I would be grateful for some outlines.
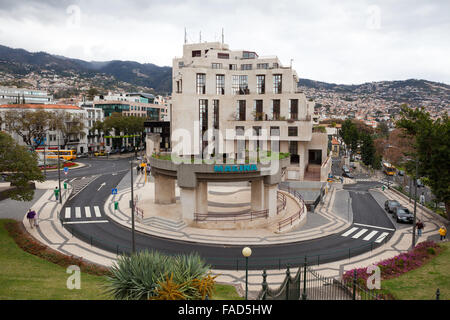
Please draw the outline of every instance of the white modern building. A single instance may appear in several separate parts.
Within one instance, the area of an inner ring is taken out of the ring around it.
[[[84,102],[79,105],[82,109],[86,111],[86,125],[88,130],[87,133],[87,148],[86,152],[91,154],[98,151],[106,150],[105,145],[105,141],[103,132],[98,130],[92,129],[96,121],[103,122],[104,120],[104,111],[100,108],[95,108],[91,102]]]
[[[20,103],[31,104],[48,104],[53,103],[53,96],[48,94],[46,91],[22,88],[8,87],[0,86],[0,104]]]

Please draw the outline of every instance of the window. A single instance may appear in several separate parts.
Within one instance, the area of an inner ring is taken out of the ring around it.
[[[219,129],[219,100],[215,100],[217,99],[213,100],[213,128],[215,129]]]
[[[235,64],[229,64],[229,70],[237,70],[237,65]]]
[[[265,92],[265,75],[257,75],[257,93],[260,94],[264,94]]]
[[[196,82],[197,94],[205,94],[206,92],[206,86],[205,82],[206,74],[202,74],[198,73],[196,78]]]
[[[288,136],[298,136],[298,127],[296,126],[292,126],[288,127]]]
[[[258,64],[257,65],[257,69],[267,69],[269,68],[269,64],[267,63],[260,63]]]
[[[254,136],[261,136],[261,126],[253,126],[253,130]]]
[[[233,75],[232,78],[232,94],[248,94],[250,93],[248,87],[248,76],[246,75]]]
[[[252,52],[244,51],[243,54],[242,58],[245,59],[255,59],[258,55],[254,52]]]
[[[254,100],[254,120],[257,121],[262,121],[263,119],[263,100]]]
[[[181,79],[177,81],[176,82],[176,93],[182,93],[182,81]]]
[[[275,69],[279,68],[279,64],[277,63],[273,63],[273,68]]]
[[[297,120],[298,118],[298,99],[290,99],[289,111],[290,119],[293,120]]]
[[[178,67],[181,68],[185,67],[184,66],[184,62],[183,61],[179,61],[178,63]]]
[[[252,70],[252,64],[242,64],[241,66],[241,70]]]
[[[282,92],[282,75],[280,74],[277,74],[273,75],[273,93],[274,93],[278,94]]]
[[[244,134],[244,126],[237,126],[235,127],[236,135],[243,136]]]
[[[271,125],[270,130],[270,135],[273,136],[280,136],[280,127],[276,126],[272,127]]]
[[[192,57],[200,57],[201,55],[201,50],[196,50],[192,51]]]
[[[219,59],[229,59],[229,54],[227,53],[218,53],[217,56]]]
[[[237,120],[240,121],[245,121],[246,119],[246,100],[238,100],[237,103],[237,113],[236,111],[237,116]]]
[[[212,69],[221,69],[222,67],[222,63],[212,63]]]
[[[217,76],[216,74],[216,94],[219,95],[224,95],[225,93],[225,76],[223,75],[218,74]]]
[[[272,119],[275,120],[279,120],[280,118],[280,101],[279,99],[276,99],[272,100]]]
[[[204,99],[200,99],[199,102],[199,112],[200,132],[200,138],[202,149],[202,151],[205,147],[205,145],[208,142],[203,140],[203,135],[208,129],[208,100]]]

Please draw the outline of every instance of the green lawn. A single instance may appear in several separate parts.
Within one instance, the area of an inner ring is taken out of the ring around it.
[[[0,300],[13,299],[72,300],[89,300],[112,299],[104,293],[104,286],[105,282],[104,277],[91,275],[81,272],[81,290],[76,289],[70,290],[66,287],[66,282],[70,274],[66,273],[66,269],[60,266],[23,251],[8,234],[3,224],[13,220],[0,219]],[[212,299],[219,300],[228,300],[241,299],[238,295],[234,287],[227,285],[217,285],[216,294]]]
[[[392,294],[396,299],[403,300],[431,300],[435,299],[436,288],[440,288],[440,299],[445,300],[450,300],[450,242],[441,243],[443,251],[440,255],[434,258],[418,269],[408,272],[397,278],[388,280],[383,280],[381,284],[382,289]]]

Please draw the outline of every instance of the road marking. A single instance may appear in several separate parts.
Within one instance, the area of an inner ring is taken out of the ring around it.
[[[107,184],[104,182],[103,182],[97,190],[98,191],[104,186]]]
[[[375,228],[389,231],[395,231],[395,229],[388,228],[382,227],[377,226],[369,225],[354,223],[354,225],[365,227]]]
[[[85,206],[87,207],[85,207],[85,212],[86,218],[91,218],[91,214],[90,207]]]
[[[70,218],[71,214],[71,209],[70,207],[66,207],[65,212],[65,218],[68,219]]]
[[[380,243],[381,242],[385,239],[388,234],[389,233],[385,232],[381,234],[375,241],[376,243]]]
[[[63,222],[63,224],[81,224],[98,223],[107,223],[110,221],[106,220],[90,220],[88,221],[75,221]]]
[[[354,227],[353,228],[349,230],[343,234],[341,235],[345,237],[346,237],[358,229],[359,228]]]
[[[363,240],[367,241],[371,239],[374,235],[378,233],[378,231],[374,230],[376,231],[373,231],[370,233],[364,238],[363,239]]]
[[[70,183],[77,179],[78,178],[74,178],[70,180],[69,179],[69,183]]]
[[[368,229],[363,229],[360,231],[351,238],[357,239],[358,238],[362,235],[368,231]]]
[[[100,210],[98,206],[94,206],[94,210],[96,217],[101,217],[101,214]]]
[[[81,218],[81,208],[79,207],[75,207],[75,217],[77,218]]]

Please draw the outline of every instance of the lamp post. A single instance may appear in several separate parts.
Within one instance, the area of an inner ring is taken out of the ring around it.
[[[417,198],[417,188],[418,170],[418,161],[416,157],[415,163],[416,161],[415,175],[414,180],[415,190],[414,209],[413,229],[412,246],[412,248],[414,248],[416,241],[416,216]]]
[[[58,186],[59,192],[59,203],[62,204],[62,195],[61,186],[60,169],[60,146],[59,135],[58,138],[58,146],[57,157],[58,175],[58,182],[59,188]]]
[[[131,198],[130,203],[131,207],[132,225],[132,253],[135,253],[135,221],[134,214],[135,216],[134,207],[134,195],[133,176],[133,162],[131,159],[130,163],[130,167],[131,183]]]
[[[248,258],[251,256],[252,252],[251,248],[247,247],[245,247],[244,249],[243,247],[242,253],[246,260],[246,279],[245,281],[246,283],[245,298],[247,301],[248,297]]]

